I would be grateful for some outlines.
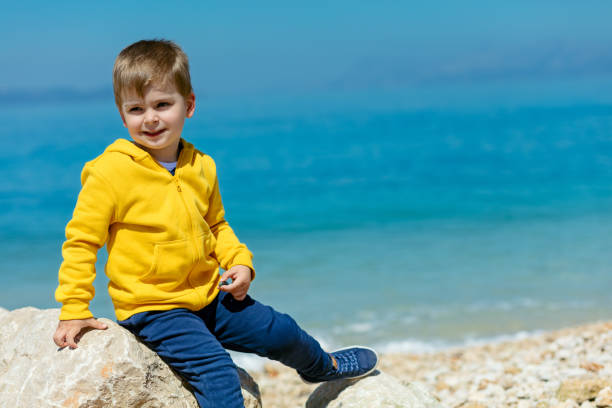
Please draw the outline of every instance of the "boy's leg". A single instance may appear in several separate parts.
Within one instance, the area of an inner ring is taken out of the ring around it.
[[[192,386],[198,403],[202,408],[217,407],[243,407],[244,403],[241,392],[240,383],[236,368],[229,355],[214,336],[210,332],[200,317],[186,309],[176,309],[168,311],[139,313],[119,323],[133,333],[152,349]]]
[[[295,369],[301,374],[311,377],[317,377],[334,369],[330,355],[324,351],[316,340],[298,326],[296,322],[288,315],[280,313],[271,308],[260,303],[247,296],[243,301],[236,301],[231,295],[221,291],[218,297],[206,309],[214,309],[215,320],[207,322],[210,329],[223,346],[231,350],[254,353],[280,362]],[[206,316],[201,317],[206,320]]]

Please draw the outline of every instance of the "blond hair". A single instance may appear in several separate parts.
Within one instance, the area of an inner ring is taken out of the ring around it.
[[[122,97],[125,91],[134,90],[143,98],[145,89],[148,85],[155,83],[161,86],[174,85],[179,93],[186,99],[192,92],[188,59],[186,55],[178,45],[171,41],[165,40],[142,40],[128,46],[121,51],[115,61],[113,72],[113,86],[116,105],[121,109]]]

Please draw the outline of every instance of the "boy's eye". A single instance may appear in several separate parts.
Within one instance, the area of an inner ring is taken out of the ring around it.
[[[137,113],[141,111],[143,109],[139,107],[132,107],[128,109],[128,112],[133,113]]]
[[[162,108],[170,106],[170,103],[168,102],[160,102],[157,104],[157,108]]]

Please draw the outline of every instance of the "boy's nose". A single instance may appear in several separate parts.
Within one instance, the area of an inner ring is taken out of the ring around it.
[[[146,127],[156,127],[159,122],[159,118],[155,112],[145,113],[144,123]]]

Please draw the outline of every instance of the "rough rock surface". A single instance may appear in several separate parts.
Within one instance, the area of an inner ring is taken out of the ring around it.
[[[404,407],[409,408],[442,408],[441,404],[418,385],[412,384],[404,385],[393,377],[377,370],[371,375],[359,380],[334,381],[320,385],[310,396],[306,403],[306,408],[356,408],[367,407],[390,408]]]
[[[147,408],[198,407],[195,399],[176,374],[153,352],[141,343],[129,332],[108,319],[100,319],[110,326],[105,331],[96,330],[84,334],[77,349],[58,349],[51,339],[57,324],[60,309],[41,310],[33,308],[24,308],[9,312],[0,308],[0,407],[25,408],[64,407],[68,408],[137,407]],[[261,407],[258,386],[246,372],[239,369],[245,407],[252,408]]]
[[[597,378],[577,378],[564,381],[559,388],[557,394],[557,398],[561,401],[571,399],[579,403],[586,401],[595,399],[600,391],[610,385],[605,379]]]

